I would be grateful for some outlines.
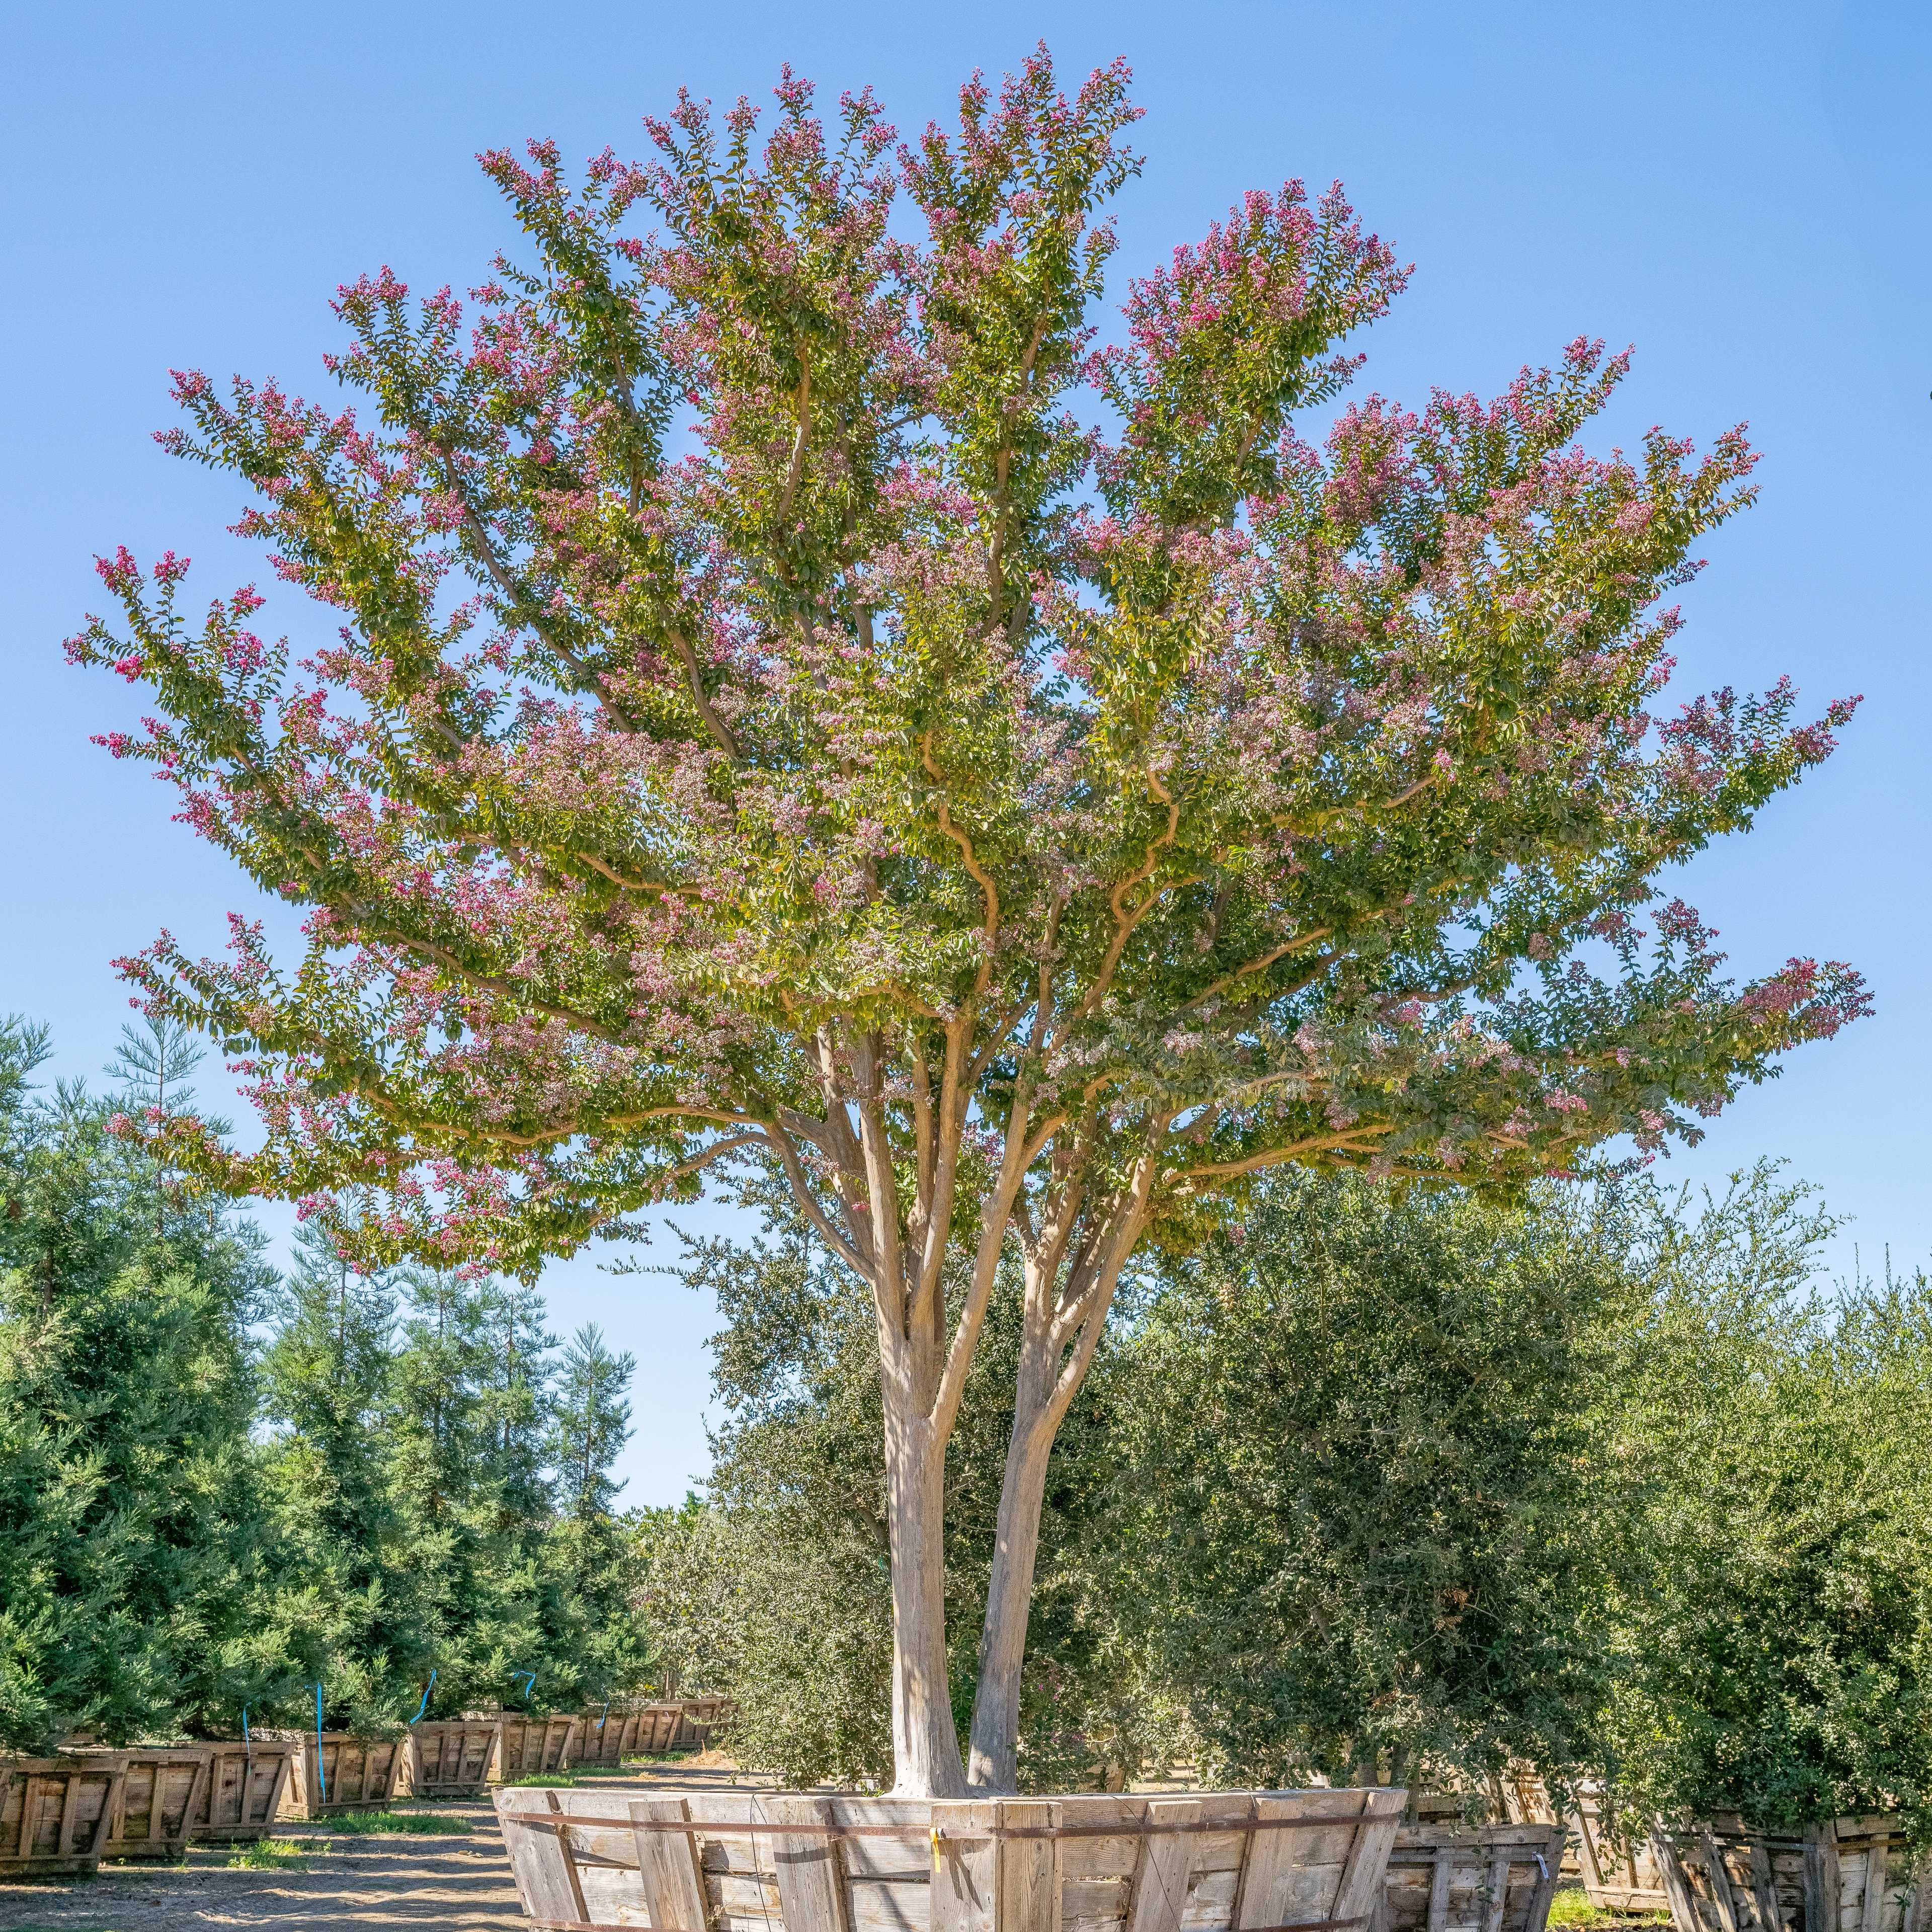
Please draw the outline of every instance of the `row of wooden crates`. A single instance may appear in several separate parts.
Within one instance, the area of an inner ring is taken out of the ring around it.
[[[1932,1932],[1932,1858],[1910,1846],[1901,1820],[1882,1814],[1844,1817],[1786,1833],[1754,1830],[1736,1815],[1721,1815],[1682,1830],[1655,1826],[1640,1834],[1613,1828],[1600,1787],[1584,1786],[1567,1820],[1574,1862],[1568,1868],[1593,1904],[1621,1914],[1668,1911],[1676,1932]],[[1512,1819],[1550,1818],[1553,1808],[1540,1780],[1523,1775],[1507,1780],[1502,1797]]]
[[[502,1712],[418,1723],[402,1736],[365,1738],[340,1732],[257,1732],[249,1740],[120,1750],[76,1745],[41,1760],[0,1760],[0,1876],[61,1876],[87,1871],[104,1858],[180,1858],[190,1842],[237,1843],[261,1839],[280,1820],[311,1819],[382,1806],[398,1797],[449,1800],[480,1798],[488,1784],[586,1766],[615,1767],[626,1756],[705,1748],[730,1713],[723,1699],[700,1698],[543,1715]]]

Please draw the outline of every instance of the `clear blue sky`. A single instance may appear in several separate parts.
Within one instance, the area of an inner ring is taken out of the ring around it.
[[[1878,1015],[1745,1098],[1672,1173],[1702,1181],[1762,1154],[1784,1156],[1854,1221],[1842,1251],[1916,1262],[1932,1247],[1924,1166],[1932,1041],[1928,988],[1928,435],[1932,435],[1932,8],[1918,4],[1382,4],[1370,0],[1152,5],[629,4],[338,0],[324,6],[6,4],[8,158],[0,186],[1,392],[0,1005],[52,1022],[64,1071],[94,1072],[126,1012],[108,962],[162,926],[214,950],[226,909],[253,903],[223,862],[168,821],[168,794],[86,742],[135,708],[123,687],[63,666],[58,641],[100,598],[90,559],[116,544],[192,554],[203,594],[260,568],[221,532],[237,507],[230,488],[156,451],[170,366],[269,374],[317,390],[334,284],[385,262],[416,285],[471,284],[510,230],[471,158],[478,148],[547,134],[572,152],[643,148],[638,116],[663,109],[680,82],[719,100],[766,90],[786,58],[830,91],[872,82],[903,129],[944,113],[972,68],[1000,72],[1043,36],[1070,71],[1124,52],[1137,72],[1147,170],[1120,204],[1121,274],[1148,266],[1252,186],[1342,178],[1370,222],[1418,265],[1412,290],[1369,338],[1368,384],[1412,401],[1435,383],[1491,391],[1580,331],[1636,345],[1636,370],[1609,433],[1628,442],[1654,420],[1703,440],[1743,418],[1763,451],[1762,506],[1712,542],[1680,654],[1686,688],[1795,676],[1812,706],[1855,690],[1868,700],[1836,760],[1683,881],[1746,974],[1801,952],[1852,959],[1870,976]],[[594,1318],[639,1358],[629,1498],[670,1501],[702,1467],[710,1312],[676,1281],[613,1280],[585,1256],[548,1279],[556,1326]]]

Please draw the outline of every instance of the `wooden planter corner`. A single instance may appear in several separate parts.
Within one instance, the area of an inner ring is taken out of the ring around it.
[[[715,1732],[729,1722],[734,1712],[730,1700],[719,1696],[680,1700],[680,1720],[672,1749],[701,1751],[710,1748]]]
[[[638,1798],[622,1791],[505,1789],[496,1801],[523,1908],[535,1927],[565,1932],[647,1923],[666,1932],[1371,1932],[1405,1796],[1388,1789],[1220,1793],[1177,1798],[1084,1795],[1055,1798],[928,1801],[709,1790]]]
[[[310,1732],[277,1733],[291,1746],[289,1774],[281,1792],[279,1816],[296,1820],[313,1820],[350,1810],[380,1808],[395,1797],[406,1755],[404,1739],[392,1737],[362,1737],[344,1732]]]
[[[1407,1825],[1397,1832],[1373,1932],[1544,1932],[1561,1873],[1566,1833],[1560,1825],[1520,1823],[1473,1827],[1458,1824]]]
[[[86,1758],[19,1759],[0,1761],[0,1879],[77,1875],[95,1870],[106,1848],[108,1830],[127,1774],[119,1754],[105,1753]]]
[[[1898,1819],[1878,1815],[1840,1819],[1796,1833],[1754,1832],[1735,1817],[1720,1818],[1690,1830],[1658,1834],[1654,1848],[1676,1932],[1932,1932],[1932,1859],[1910,1858],[1906,1835]]]
[[[194,1832],[197,1813],[204,1811],[215,1746],[208,1744],[161,1747],[131,1747],[117,1751],[94,1746],[64,1748],[59,1755],[84,1761],[118,1760],[125,1774],[110,1814],[106,1836],[101,1856],[108,1859],[154,1859],[177,1862],[183,1857]]]
[[[500,1742],[501,1721],[493,1718],[420,1721],[410,1727],[399,1788],[405,1794],[422,1799],[476,1799],[482,1797]]]

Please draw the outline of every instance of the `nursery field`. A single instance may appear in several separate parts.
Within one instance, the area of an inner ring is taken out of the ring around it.
[[[64,1883],[0,1883],[0,1932],[204,1932],[210,1927],[265,1928],[265,1932],[324,1932],[337,1927],[437,1927],[440,1932],[506,1932],[525,1925],[492,1808],[484,1803],[398,1807],[375,1819],[383,1829],[350,1829],[341,1819],[283,1824],[267,1847],[194,1846],[180,1865],[105,1864],[96,1877]],[[648,1790],[656,1782],[674,1781],[682,1790],[711,1779],[726,1783],[734,1774],[685,1761],[674,1766],[570,1780],[575,1788]]]

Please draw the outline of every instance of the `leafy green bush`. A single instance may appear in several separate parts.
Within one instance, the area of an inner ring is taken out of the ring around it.
[[[1680,1819],[1729,1810],[1772,1828],[1870,1810],[1896,1810],[1932,1826],[1932,1286],[1922,1274],[1822,1297],[1808,1281],[1815,1250],[1830,1223],[1761,1171],[1695,1220],[1660,1228],[1652,1263],[1656,1294],[1612,1420],[1610,1452],[1642,1502],[1612,1619],[1619,1654],[1609,1744],[1616,1788],[1633,1807]]]

